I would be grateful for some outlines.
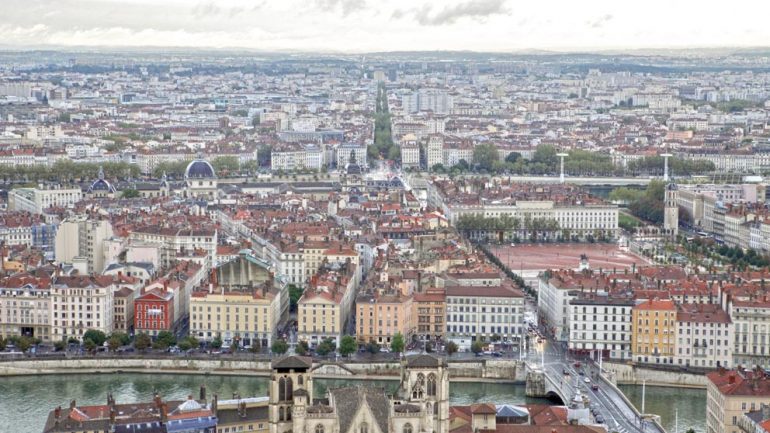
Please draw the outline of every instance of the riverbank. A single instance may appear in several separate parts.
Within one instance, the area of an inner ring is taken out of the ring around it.
[[[619,385],[641,385],[644,383],[648,386],[700,389],[706,389],[708,379],[703,373],[663,369],[618,362],[603,362],[602,368],[610,373],[610,379],[615,383]]]
[[[76,359],[23,359],[0,362],[0,376],[24,376],[78,374],[145,373],[156,374],[183,374],[268,377],[271,371],[270,361],[262,360],[237,360],[219,359],[211,360],[179,358],[78,358]],[[525,379],[523,364],[516,360],[451,361],[447,362],[452,381],[481,381],[515,383],[523,383]],[[398,380],[400,376],[400,362],[387,362],[363,363],[315,362],[312,370],[315,377],[333,379],[347,379]]]

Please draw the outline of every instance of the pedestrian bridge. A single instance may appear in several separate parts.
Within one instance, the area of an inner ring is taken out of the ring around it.
[[[658,416],[651,414],[641,414],[622,392],[609,380],[597,371],[593,372],[589,369],[585,376],[579,374],[572,366],[562,362],[555,362],[542,364],[526,362],[526,396],[561,400],[563,404],[573,409],[590,409],[592,423],[605,425],[609,433],[666,433]],[[597,389],[592,388],[593,383],[597,385]]]

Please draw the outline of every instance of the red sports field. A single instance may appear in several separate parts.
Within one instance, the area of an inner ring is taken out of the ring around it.
[[[627,268],[631,269],[635,263],[637,267],[649,264],[645,259],[628,251],[622,251],[616,244],[564,243],[562,244],[518,244],[514,246],[502,246],[492,247],[491,251],[514,272],[521,270],[568,269],[577,268],[582,254],[588,255],[590,269],[615,269],[619,271]]]

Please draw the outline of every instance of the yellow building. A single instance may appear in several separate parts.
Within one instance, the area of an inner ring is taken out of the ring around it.
[[[413,332],[411,316],[412,312],[412,298],[398,293],[392,292],[387,294],[373,293],[359,294],[356,300],[356,334],[360,342],[374,341],[380,344],[389,344],[396,333],[401,333],[408,342]]]
[[[219,336],[226,346],[237,340],[241,346],[249,347],[256,342],[265,347],[270,346],[274,334],[281,319],[281,307],[280,292],[272,286],[272,282],[267,282],[248,291],[227,290],[223,287],[213,287],[207,291],[203,290],[194,292],[190,299],[190,334],[202,341],[210,341]]]
[[[326,338],[333,338],[339,346],[344,327],[352,308],[358,286],[355,278],[358,266],[350,262],[344,263],[332,263],[324,265],[312,279],[298,302],[297,322],[298,332],[298,339],[306,341],[313,347]]]
[[[675,351],[676,316],[677,312],[675,304],[672,300],[665,300],[651,299],[632,307],[632,356],[635,361],[642,363],[672,364]]]
[[[741,368],[730,371],[721,368],[717,371],[707,374],[707,433],[744,433],[740,426],[743,415],[748,412],[761,409],[763,405],[770,404],[770,379],[763,370],[745,370]]]

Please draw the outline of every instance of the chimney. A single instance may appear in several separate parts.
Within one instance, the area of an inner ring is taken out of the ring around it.
[[[61,410],[62,410],[61,406],[57,406],[54,411],[54,417],[57,422],[60,419],[61,415]]]
[[[246,402],[244,401],[240,401],[238,405],[238,413],[241,418],[245,418],[246,416]]]
[[[211,410],[214,416],[216,416],[217,412],[218,398],[217,394],[214,394],[213,397],[211,405]]]
[[[71,400],[70,405],[70,409],[75,409],[76,407],[76,400],[72,399],[74,400]]]
[[[168,291],[168,280],[164,280],[163,287],[163,291],[164,293]]]
[[[205,384],[200,385],[199,398],[202,401],[206,401],[206,388]]]

